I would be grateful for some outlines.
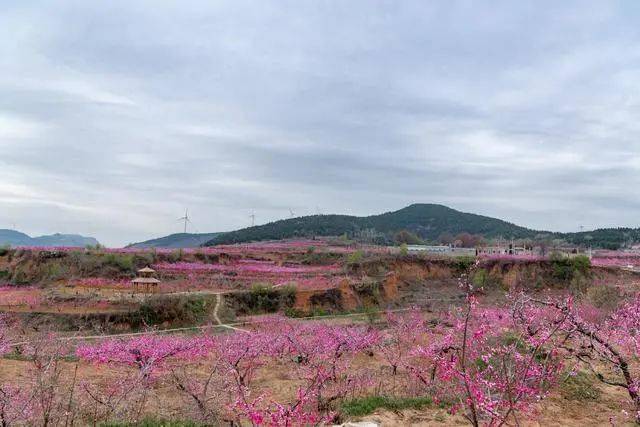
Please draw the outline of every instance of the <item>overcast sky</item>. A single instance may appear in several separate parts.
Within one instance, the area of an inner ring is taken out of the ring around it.
[[[636,1],[386,1],[204,1],[5,1],[0,2],[0,228],[15,228],[33,235],[69,231],[94,236],[107,245],[121,245],[182,230],[177,218],[189,207],[195,231],[223,231],[248,226],[255,211],[256,223],[317,212],[364,215],[397,209],[414,202],[440,203],[462,210],[498,217],[533,228],[567,231],[606,226],[640,226],[640,2]]]

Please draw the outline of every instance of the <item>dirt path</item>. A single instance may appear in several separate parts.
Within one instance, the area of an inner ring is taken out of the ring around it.
[[[217,293],[216,296],[216,303],[213,312],[213,317],[217,324],[221,326],[229,329],[243,332],[247,333],[248,331],[243,329],[237,328],[233,326],[226,324],[223,323],[220,319],[218,315],[219,308],[222,302],[222,297],[221,293]]]

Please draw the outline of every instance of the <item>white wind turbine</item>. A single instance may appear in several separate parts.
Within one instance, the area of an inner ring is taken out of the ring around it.
[[[184,216],[177,219],[177,221],[184,221],[184,232],[186,235],[187,231],[187,225],[189,224],[193,225],[189,217],[188,210],[189,209],[185,209],[185,214]]]

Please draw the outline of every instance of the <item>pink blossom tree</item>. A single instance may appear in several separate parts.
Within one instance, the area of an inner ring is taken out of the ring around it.
[[[155,383],[157,374],[166,369],[171,360],[179,359],[189,361],[208,356],[214,341],[208,337],[164,337],[148,334],[125,340],[106,340],[94,345],[84,344],[75,349],[77,356],[82,360],[98,364],[107,364],[119,369],[126,367],[135,367],[133,375],[127,369],[121,370],[115,379],[99,384],[83,381],[82,387],[89,402],[90,414],[95,421],[105,421],[113,418],[136,422],[142,417],[150,389]]]
[[[510,422],[519,423],[518,416],[522,413],[530,413],[533,404],[546,395],[561,366],[553,339],[558,329],[545,325],[551,333],[533,339],[527,336],[527,330],[514,322],[513,312],[498,308],[482,308],[479,304],[473,285],[468,279],[469,275],[463,275],[460,279],[460,286],[466,294],[464,307],[455,308],[443,316],[438,326],[426,332],[424,343],[413,350],[413,355],[420,356],[407,367],[429,391],[434,392],[442,401],[451,401],[451,412],[461,411],[473,426],[483,424],[500,426]],[[471,271],[478,267],[478,261]]]
[[[519,319],[527,328],[532,336],[538,335],[539,326],[532,312],[545,312],[547,316],[556,319],[556,328],[563,334],[563,347],[567,353],[583,366],[592,371],[599,380],[608,385],[623,388],[627,393],[634,407],[636,423],[640,423],[640,363],[638,359],[640,352],[640,295],[638,295],[615,311],[603,321],[593,322],[581,314],[583,310],[575,305],[571,297],[564,299],[539,299],[525,295],[521,295],[515,307]]]

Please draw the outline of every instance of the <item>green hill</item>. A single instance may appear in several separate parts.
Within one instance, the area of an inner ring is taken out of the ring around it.
[[[401,230],[408,230],[427,240],[434,240],[444,233],[456,234],[464,232],[490,237],[521,238],[532,238],[541,233],[508,222],[493,218],[459,211],[438,204],[414,204],[397,211],[364,217],[341,215],[317,215],[287,219],[226,233],[206,242],[204,246],[266,240],[275,240],[288,238],[339,235],[358,236],[366,233],[384,241],[389,241],[394,233]]]
[[[554,237],[562,239],[574,245],[597,248],[612,249],[616,249],[640,242],[640,228],[603,228],[591,231],[587,231],[574,233],[554,233]]]
[[[350,237],[364,236],[368,239],[383,243],[392,243],[394,233],[403,230],[411,231],[423,239],[434,241],[445,232],[454,235],[462,233],[481,235],[487,238],[502,237],[506,239],[531,239],[552,241],[587,247],[611,249],[616,249],[640,242],[640,228],[606,228],[574,233],[565,233],[534,230],[523,227],[495,218],[458,211],[442,205],[432,204],[414,204],[397,211],[363,217],[340,215],[317,215],[287,219],[222,234],[205,242],[204,246],[290,238],[322,236],[336,236],[346,234]]]

